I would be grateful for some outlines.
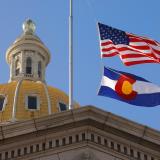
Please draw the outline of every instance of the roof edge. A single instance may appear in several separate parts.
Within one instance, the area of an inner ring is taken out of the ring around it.
[[[74,123],[74,124],[79,122],[82,121],[86,121],[90,120],[96,122],[105,128],[110,128],[114,130],[118,131],[117,134],[122,133],[136,138],[140,140],[144,140],[153,143],[157,145],[160,145],[160,131],[150,128],[144,125],[139,124],[129,120],[113,114],[109,112],[104,111],[94,106],[85,106],[83,107],[63,112],[54,113],[54,114],[47,116],[30,120],[23,121],[19,122],[11,122],[7,124],[0,124],[1,125],[0,136],[0,140],[10,138],[21,135],[26,134],[32,133],[36,131],[42,131],[42,130],[55,128],[66,125]],[[36,123],[36,128],[35,126]],[[98,125],[97,128],[99,127]]]

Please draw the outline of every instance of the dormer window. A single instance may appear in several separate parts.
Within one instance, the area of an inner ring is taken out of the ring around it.
[[[20,72],[20,63],[18,58],[15,63],[15,75],[18,76]]]
[[[28,109],[37,109],[37,97],[35,96],[28,96]]]
[[[5,106],[5,96],[1,95],[0,96],[0,111],[3,111]]]
[[[39,108],[39,97],[35,95],[28,95],[26,98],[26,103],[27,109],[32,110],[38,110]]]
[[[26,74],[32,74],[32,60],[29,56],[26,61]]]
[[[67,105],[61,102],[59,102],[59,110],[62,111],[66,111],[67,109]]]

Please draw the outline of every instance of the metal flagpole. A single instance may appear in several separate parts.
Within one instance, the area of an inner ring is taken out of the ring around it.
[[[72,47],[73,41],[73,23],[72,8],[73,2],[74,1],[70,0],[70,7],[69,22],[69,109],[72,109],[73,107],[73,45]]]

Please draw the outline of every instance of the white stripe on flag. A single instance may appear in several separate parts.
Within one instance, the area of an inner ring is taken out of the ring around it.
[[[125,64],[127,62],[138,61],[136,62],[140,61],[153,60],[154,62],[155,59],[151,57],[145,57],[131,58],[124,58],[123,60],[121,56],[121,58]]]
[[[129,55],[130,53],[130,55],[137,54],[141,55],[142,54],[143,55],[145,53],[141,53],[141,54],[137,51],[131,51],[125,50],[127,51],[122,51],[121,50],[120,55],[127,55],[125,54]],[[144,56],[147,55],[146,52]]]
[[[115,90],[115,86],[117,82],[116,80],[113,80],[105,76],[102,77],[101,86],[105,86],[110,88],[114,90]]]
[[[129,45],[136,46],[146,46],[147,45],[146,42],[130,42]]]
[[[148,92],[148,94],[160,92],[160,87],[154,84],[148,82],[140,81],[135,81],[137,82],[133,84],[133,90],[137,92],[139,94],[147,94]]]
[[[139,94],[150,94],[160,92],[160,87],[154,84],[149,82],[141,81],[136,80],[136,81],[133,85],[133,87],[132,85],[134,91],[135,91]],[[114,90],[115,90],[115,86],[117,82],[117,80],[113,80],[105,76],[102,77],[101,86],[105,86],[110,88]]]
[[[101,46],[101,49],[109,48],[114,47],[116,47],[112,44],[107,44],[109,45]]]

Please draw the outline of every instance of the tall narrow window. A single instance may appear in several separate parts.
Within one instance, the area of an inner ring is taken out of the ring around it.
[[[141,157],[140,152],[137,152],[137,159],[140,159]]]
[[[134,153],[133,149],[130,149],[130,153],[131,157],[134,157]]]
[[[124,154],[128,155],[127,154],[127,147],[124,147]]]
[[[20,71],[20,63],[18,58],[15,63],[15,74],[16,76],[19,75]]]
[[[38,63],[38,76],[40,79],[41,76],[42,64],[40,60]]]
[[[146,153],[144,156],[144,160],[147,160],[148,159]]]
[[[31,74],[32,72],[32,60],[29,56],[26,61],[26,74]]]

